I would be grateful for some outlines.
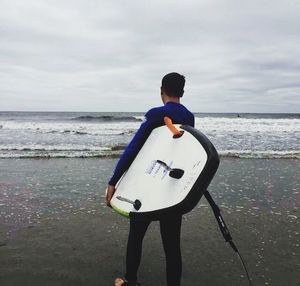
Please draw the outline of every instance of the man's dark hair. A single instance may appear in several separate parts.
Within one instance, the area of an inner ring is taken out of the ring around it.
[[[161,86],[164,91],[168,96],[177,97],[182,97],[184,92],[185,78],[184,76],[174,72],[171,73],[167,74],[163,77],[162,82],[162,86]]]

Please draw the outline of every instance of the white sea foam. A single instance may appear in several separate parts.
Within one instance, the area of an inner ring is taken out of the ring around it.
[[[42,157],[51,158],[56,158],[60,157],[73,158],[80,157],[85,158],[92,157],[96,157],[119,156],[123,152],[124,146],[107,147],[79,146],[60,146],[56,147],[50,146],[28,146],[24,147],[20,146],[13,146],[9,148],[4,147],[0,145],[0,158],[44,158]],[[260,159],[300,159],[300,151],[281,151],[267,150],[263,151],[243,150],[222,150],[218,152],[221,157],[245,158]]]
[[[9,131],[22,132],[45,133],[69,133],[67,132],[78,134],[85,132],[86,134],[93,135],[105,135],[122,134],[128,130],[137,129],[141,123],[137,122],[129,122],[107,123],[103,123],[75,122],[31,122],[9,121],[0,121],[0,125],[2,126],[2,132]]]
[[[244,150],[222,150],[218,152],[220,156],[225,157],[249,158],[253,158],[262,159],[260,158],[266,159],[270,158],[271,159],[300,159],[300,150],[298,151],[286,151],[266,150],[262,151]]]
[[[141,123],[144,116],[130,113],[118,115],[93,115],[93,117],[102,119],[89,121],[90,115],[71,114],[51,113],[50,117],[41,116],[40,114],[27,116],[18,114],[0,115],[0,158],[6,158],[17,157],[21,158],[34,157],[84,157],[118,155],[130,140]],[[221,156],[248,158],[294,158],[299,159],[300,145],[300,118],[265,117],[261,118],[257,115],[250,118],[217,115],[215,116],[196,116],[196,127],[210,139],[215,146]]]
[[[260,132],[273,133],[284,132],[282,133],[295,132],[300,132],[300,119],[282,119],[260,118],[220,118],[204,117],[202,118],[196,117],[195,123],[195,127],[201,130],[212,131],[218,131],[225,132],[223,131],[236,132],[251,132],[255,133]]]

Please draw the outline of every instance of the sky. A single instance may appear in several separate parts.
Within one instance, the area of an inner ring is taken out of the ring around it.
[[[0,0],[0,110],[50,111],[146,111],[152,107],[161,105],[160,92],[161,78],[167,73],[175,71],[186,76],[185,93],[181,102],[194,112],[265,112],[300,113],[300,1],[283,0],[187,0],[183,1],[169,0],[153,0],[149,1],[135,0],[68,0]]]

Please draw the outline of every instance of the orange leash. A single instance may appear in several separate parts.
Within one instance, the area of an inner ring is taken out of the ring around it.
[[[165,124],[169,129],[172,133],[175,139],[176,138],[181,137],[181,136],[183,133],[183,131],[178,130],[173,124],[171,119],[168,117],[164,117],[164,122]]]

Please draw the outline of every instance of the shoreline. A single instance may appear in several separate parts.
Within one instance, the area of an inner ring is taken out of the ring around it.
[[[218,154],[221,159],[244,159],[248,160],[255,159],[253,160],[259,159],[266,160],[264,159],[279,160],[300,160],[300,151],[280,151],[271,153],[267,150],[268,151],[250,151],[248,152],[240,151],[240,153],[236,153],[229,151],[219,152]],[[97,154],[80,156],[54,155],[28,155],[5,157],[0,157],[0,160],[12,159],[37,160],[41,160],[46,159],[44,160],[57,159],[118,159],[125,149],[121,149],[117,148],[116,149],[112,148],[112,151],[117,151],[117,153],[111,154]]]

